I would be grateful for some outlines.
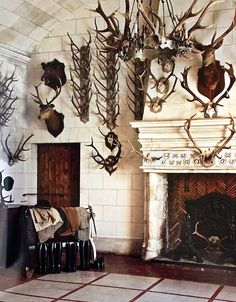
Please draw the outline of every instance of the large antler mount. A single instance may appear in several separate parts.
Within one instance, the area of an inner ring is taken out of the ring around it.
[[[113,129],[117,127],[117,118],[120,113],[119,96],[119,88],[118,75],[120,68],[120,63],[115,53],[111,52],[104,54],[98,51],[97,50],[98,68],[98,72],[96,75],[94,72],[94,77],[95,81],[94,84],[96,91],[96,106],[98,111],[97,114],[102,117],[102,124],[106,124],[108,129]],[[114,39],[108,38],[109,45],[113,45]],[[101,43],[97,35],[96,47],[98,48],[98,43]]]
[[[110,175],[114,172],[115,172],[118,167],[119,160],[121,157],[121,148],[122,146],[119,140],[117,135],[112,131],[110,130],[106,135],[102,133],[100,129],[99,130],[102,135],[103,135],[105,142],[105,146],[110,150],[110,154],[106,157],[102,156],[98,150],[94,145],[93,138],[91,138],[91,144],[85,146],[92,147],[95,152],[96,153],[93,152],[91,156],[97,164],[101,166],[101,169],[105,169],[109,174]]]
[[[190,131],[192,123],[192,121],[195,115],[193,115],[193,116],[186,120],[185,124],[184,125],[184,129],[186,132],[189,139],[192,143],[193,147],[188,147],[193,150],[199,158],[200,162],[203,166],[208,168],[214,166],[216,157],[220,159],[220,154],[222,150],[226,149],[230,149],[232,147],[231,146],[227,144],[231,141],[236,131],[235,128],[235,124],[234,120],[232,116],[230,116],[230,121],[231,129],[227,126],[225,126],[229,129],[230,133],[227,137],[223,137],[220,142],[218,142],[216,146],[212,149],[213,148],[202,149],[202,147],[198,144],[196,139],[193,136]]]
[[[228,77],[228,83],[227,87],[225,87],[223,92],[214,98],[212,99],[208,98],[208,101],[205,101],[206,96],[202,97],[201,98],[201,94],[198,90],[198,93],[194,92],[192,88],[189,86],[189,82],[188,79],[189,73],[192,67],[185,68],[183,72],[181,73],[182,75],[182,81],[180,81],[181,85],[192,97],[192,99],[187,98],[187,101],[192,102],[199,102],[202,108],[201,112],[203,112],[204,118],[214,118],[218,116],[218,106],[224,106],[220,103],[223,99],[227,99],[231,96],[229,96],[229,92],[231,89],[235,81],[235,77],[233,68],[232,64],[226,64],[230,67],[228,68],[221,66]]]
[[[91,41],[91,35],[89,32],[89,40],[85,42],[87,44],[80,47],[80,48],[76,45],[71,36],[67,33],[70,40],[70,45],[73,64],[73,68],[70,69],[70,73],[71,83],[73,91],[73,95],[71,101],[76,110],[78,115],[83,123],[87,123],[89,120],[89,106],[92,96],[91,89],[92,85],[90,77],[90,65],[92,58],[90,47]]]
[[[4,142],[3,147],[4,150],[7,155],[8,160],[8,164],[9,166],[13,166],[15,164],[19,161],[26,161],[26,160],[24,156],[24,152],[31,150],[29,148],[25,148],[26,145],[33,136],[33,134],[29,135],[25,140],[23,135],[22,137],[15,150],[16,151],[11,151],[11,150],[8,144],[8,141],[11,135],[9,132]]]
[[[2,75],[1,71],[0,74],[0,127],[3,126],[7,126],[8,123],[15,109],[13,106],[14,104],[18,99],[18,97],[14,95],[14,84],[17,80],[15,77],[15,72],[14,70],[10,76],[7,75],[3,76]]]

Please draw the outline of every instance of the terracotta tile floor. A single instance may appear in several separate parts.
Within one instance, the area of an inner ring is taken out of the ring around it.
[[[105,267],[104,271],[78,271],[71,273],[49,274],[42,276],[33,275],[33,279],[27,280],[19,276],[13,269],[5,271],[0,275],[0,302],[54,302],[58,301],[119,302],[127,301],[148,302],[219,302],[227,301],[236,302],[236,271],[232,272],[216,268],[209,268],[201,269],[196,266],[184,266],[168,264],[156,264],[145,262],[141,259],[133,257],[113,255],[105,255]]]

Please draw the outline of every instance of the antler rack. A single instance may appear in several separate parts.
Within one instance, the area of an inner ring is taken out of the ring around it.
[[[3,76],[0,72],[0,126],[6,126],[10,119],[15,109],[12,105],[18,100],[18,96],[13,96],[14,90],[14,88],[13,83],[17,81],[15,77],[15,72],[14,70],[10,76],[1,77]]]
[[[94,72],[94,77],[96,81],[94,83],[97,93],[96,104],[98,112],[97,114],[101,116],[103,120],[103,124],[107,124],[106,125],[108,129],[113,129],[117,127],[117,118],[120,113],[119,98],[119,93],[118,73],[120,69],[120,64],[116,55],[116,54],[111,52],[106,54],[97,51],[98,65],[100,74],[101,81]],[[101,42],[97,34],[97,40],[96,45],[98,49],[98,43]],[[113,44],[113,40],[108,40],[109,45]],[[102,89],[105,93],[101,92]]]
[[[89,105],[92,97],[91,88],[92,86],[90,78],[90,65],[92,58],[90,49],[91,39],[91,35],[89,32],[89,39],[84,46],[79,48],[74,42],[68,32],[67,34],[70,40],[70,45],[72,57],[73,64],[73,68],[70,68],[70,75],[73,91],[73,95],[71,101],[76,110],[78,115],[83,123],[89,122]]]
[[[8,144],[8,140],[11,134],[9,133],[6,138],[5,141],[5,145],[3,146],[8,158],[8,162],[9,166],[12,166],[19,161],[24,161],[27,159],[23,158],[23,152],[30,150],[28,147],[26,150],[25,146],[27,143],[34,135],[32,134],[26,138],[24,141],[24,136],[23,136],[16,149],[15,152],[12,152],[9,147]]]

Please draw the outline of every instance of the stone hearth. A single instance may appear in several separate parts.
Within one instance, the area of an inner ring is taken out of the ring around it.
[[[227,146],[231,146],[231,149],[224,149],[220,152],[220,156],[215,158],[215,164],[209,167],[206,167],[202,165],[198,155],[194,152],[193,145],[184,129],[185,120],[167,121],[136,121],[131,123],[131,127],[138,129],[139,140],[144,157],[141,168],[145,174],[144,222],[143,258],[149,260],[160,256],[166,244],[166,229],[168,226],[168,213],[167,209],[168,197],[168,173],[236,173],[236,141],[234,136]],[[208,149],[212,150],[221,144],[224,140],[230,134],[231,122],[230,118],[218,118],[214,119],[201,119],[193,120],[191,126],[191,133],[195,141],[203,152]],[[147,157],[155,160],[146,160]]]

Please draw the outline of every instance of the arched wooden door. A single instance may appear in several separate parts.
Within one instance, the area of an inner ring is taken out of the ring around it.
[[[75,206],[79,206],[80,202],[79,198],[80,196],[80,144],[74,143],[63,143],[61,144],[38,144],[37,148],[38,164],[37,162],[38,175],[37,179],[38,195],[38,200],[41,199],[48,200],[53,207]]]

